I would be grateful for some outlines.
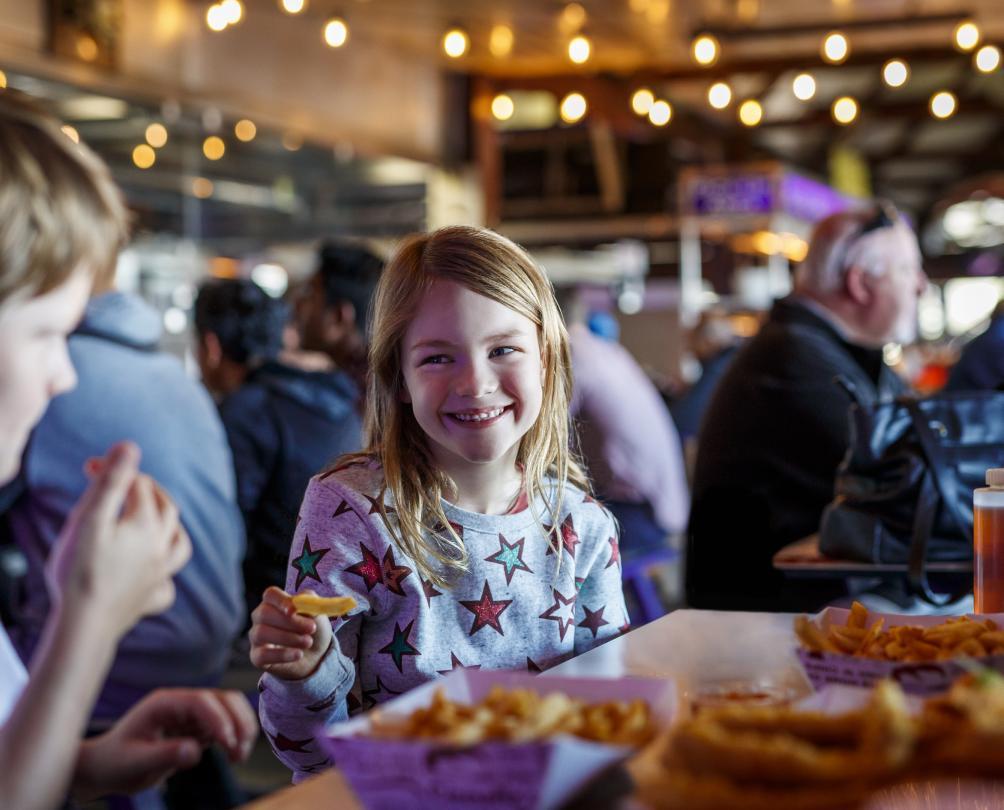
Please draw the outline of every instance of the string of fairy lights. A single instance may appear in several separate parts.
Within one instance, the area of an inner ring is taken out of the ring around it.
[[[567,59],[574,65],[583,66],[595,58],[595,45],[585,31],[588,13],[580,3],[568,2],[559,13],[558,28],[567,39]],[[982,42],[984,36],[975,22],[965,19],[954,28],[953,47],[971,55],[974,70],[985,75],[998,71],[1003,61],[999,46]],[[708,85],[705,98],[710,107],[721,112],[733,106],[739,123],[752,129],[765,121],[765,111],[759,98],[738,98],[732,86],[725,80],[715,80]],[[660,98],[651,87],[637,87],[630,95],[630,106],[634,113],[659,129],[671,124],[675,112],[670,98]],[[222,0],[206,7],[205,24],[212,32],[222,32],[246,20],[245,4],[240,0]],[[144,142],[133,148],[133,163],[142,170],[154,166],[158,151],[169,141],[165,125],[155,121],[146,128]],[[700,33],[692,39],[689,57],[700,68],[712,68],[722,58],[722,45],[712,33]],[[820,42],[820,56],[825,65],[842,65],[851,56],[852,44],[846,33],[836,30],[828,32]],[[472,36],[460,25],[452,25],[443,32],[440,44],[444,55],[453,61],[471,54]],[[561,122],[571,125],[582,121],[590,110],[586,93],[572,90],[556,103]],[[487,51],[499,60],[512,54],[517,44],[513,28],[497,23],[488,31]],[[349,23],[343,16],[326,17],[320,31],[324,45],[336,49],[348,45],[350,38]],[[830,114],[837,125],[851,125],[861,117],[861,103],[851,95],[839,95],[829,103]],[[950,89],[940,89],[929,95],[928,112],[936,119],[948,119],[959,110],[959,99]],[[881,80],[891,89],[901,88],[910,81],[911,69],[905,58],[892,57],[881,68]],[[819,92],[817,79],[810,67],[798,73],[791,82],[791,93],[799,102],[811,102]],[[517,112],[517,100],[504,91],[493,96],[490,106],[491,116],[498,122],[510,121]],[[227,152],[226,140],[215,132],[204,137],[201,151],[208,161],[220,161]],[[238,141],[251,142],[257,135],[257,126],[246,117],[234,123],[233,134]],[[306,13],[309,0],[277,0],[280,9],[291,17]],[[302,136],[288,131],[281,140],[288,151],[295,151],[302,146]],[[201,198],[212,194],[211,181],[196,177],[204,182],[192,191]],[[70,126],[64,127],[67,136],[79,141],[79,134]],[[7,83],[0,71],[0,89]]]
[[[587,65],[595,56],[595,45],[584,30],[588,14],[580,3],[568,2],[560,12],[559,28],[567,38],[567,58],[575,65]],[[1002,63],[1001,50],[994,44],[981,44],[982,32],[972,20],[965,20],[956,26],[953,37],[956,49],[973,54],[973,68],[983,74],[996,72]],[[715,110],[725,110],[734,104],[739,122],[748,127],[756,127],[764,121],[763,103],[755,97],[738,99],[728,82],[719,80],[709,84],[706,95],[707,104]],[[633,93],[630,100],[632,110],[656,127],[666,127],[673,119],[673,104],[669,99],[658,97],[652,89],[643,86]],[[219,32],[240,23],[245,17],[244,4],[239,0],[223,0],[208,6],[205,23],[211,30]],[[845,33],[835,30],[824,35],[820,48],[821,58],[829,65],[842,65],[851,55],[851,42]],[[710,68],[718,62],[722,53],[721,43],[711,33],[701,33],[693,39],[689,54],[696,65]],[[449,59],[460,59],[471,53],[471,36],[462,26],[454,25],[443,32],[441,42],[443,52]],[[573,91],[564,96],[557,105],[560,119],[567,124],[578,123],[588,114],[589,104],[583,92]],[[515,35],[511,27],[500,23],[492,27],[487,38],[487,49],[494,58],[505,58],[514,51]],[[837,124],[850,125],[860,117],[861,103],[851,95],[840,95],[830,102],[830,114]],[[324,22],[321,32],[324,43],[333,49],[343,47],[349,40],[349,25],[344,17],[332,16]],[[938,119],[947,119],[959,109],[958,97],[947,88],[931,94],[928,104],[929,114]],[[889,88],[902,88],[910,79],[910,67],[903,58],[892,58],[882,66],[881,78]],[[790,91],[798,101],[809,102],[817,95],[817,81],[810,69],[794,77]],[[500,93],[493,98],[490,107],[492,115],[498,121],[507,121],[516,114],[516,103],[510,94]],[[289,15],[301,15],[307,10],[308,0],[278,0],[279,7]]]

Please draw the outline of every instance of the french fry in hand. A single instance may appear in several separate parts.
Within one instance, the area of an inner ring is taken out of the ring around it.
[[[322,597],[311,594],[297,594],[292,597],[293,604],[298,613],[313,617],[324,615],[331,617],[338,617],[346,614],[358,606],[355,599],[351,597]]]

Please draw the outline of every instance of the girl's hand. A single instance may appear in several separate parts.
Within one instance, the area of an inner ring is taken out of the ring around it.
[[[251,642],[250,658],[253,665],[285,680],[300,680],[314,673],[333,641],[332,629],[328,617],[320,616],[313,618],[297,614],[290,595],[273,585],[264,592],[262,601],[252,614],[252,626],[248,634]],[[315,593],[308,590],[303,593]]]
[[[123,442],[114,446],[103,460],[89,465],[92,482],[72,511],[54,548],[47,566],[47,575],[54,602],[69,611],[97,610],[105,625],[121,636],[143,616],[163,612],[173,603],[175,595],[172,577],[191,557],[191,543],[180,523],[177,508],[167,494],[149,477],[138,472],[139,450],[134,444]]]

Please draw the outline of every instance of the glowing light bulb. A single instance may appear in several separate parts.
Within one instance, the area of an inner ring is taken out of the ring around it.
[[[958,48],[965,51],[969,51],[976,47],[980,40],[981,36],[981,32],[975,23],[967,20],[959,24],[956,28],[954,34],[955,43]]]
[[[897,88],[903,86],[909,78],[909,70],[908,65],[902,60],[898,59],[894,59],[887,62],[883,67],[882,74],[884,82],[890,87]]]
[[[842,34],[838,32],[834,32],[827,35],[823,43],[822,52],[824,59],[834,64],[838,64],[846,60],[849,54],[849,44],[847,38]]]
[[[649,112],[655,100],[654,95],[651,90],[644,88],[640,88],[632,95],[631,104],[633,111],[638,115],[647,115]]]
[[[223,31],[228,25],[228,16],[226,11],[219,3],[211,5],[206,13],[205,21],[207,25],[212,31],[217,32]]]
[[[575,123],[582,119],[586,113],[588,105],[583,95],[577,92],[573,92],[565,96],[561,102],[560,107],[560,114],[563,121],[570,124]]]
[[[236,123],[234,129],[235,135],[241,142],[250,142],[256,137],[257,131],[256,125],[248,119],[241,119]]]
[[[164,146],[168,139],[168,133],[165,127],[159,123],[152,123],[145,129],[145,138],[148,144],[155,148],[160,148]]]
[[[716,82],[708,89],[708,100],[710,105],[716,109],[724,109],[731,103],[732,95],[732,91],[729,85],[724,82]]]
[[[469,38],[465,31],[455,28],[448,31],[444,36],[442,42],[443,49],[447,56],[451,58],[460,58],[466,53],[469,47]]]
[[[295,15],[300,13],[306,9],[306,0],[282,0],[281,5],[282,8],[286,13]]]
[[[222,139],[217,136],[209,136],[204,140],[203,147],[203,153],[206,158],[213,161],[221,159],[225,153],[225,145]]]
[[[147,169],[153,166],[156,160],[156,154],[153,148],[147,144],[140,144],[133,149],[132,156],[133,162],[139,169]]]
[[[667,125],[670,121],[672,117],[672,106],[667,102],[663,100],[656,100],[651,106],[648,112],[648,118],[653,125],[661,127]]]
[[[192,194],[199,199],[205,199],[211,196],[214,190],[214,185],[211,180],[204,177],[194,177],[191,183]]]
[[[344,20],[336,17],[331,19],[325,24],[323,36],[326,44],[332,48],[338,48],[344,45],[347,41],[349,34],[348,27]]]
[[[752,127],[756,126],[762,121],[763,115],[763,109],[760,103],[753,99],[748,99],[741,104],[739,108],[738,114],[740,122],[748,127]]]
[[[843,96],[834,101],[831,108],[831,112],[834,119],[838,124],[847,125],[853,122],[858,117],[858,103],[851,97],[847,96]]]
[[[940,91],[931,96],[930,103],[930,111],[933,116],[940,119],[946,119],[952,116],[956,112],[957,106],[957,99],[950,91]]]
[[[996,71],[1001,63],[1001,53],[1000,49],[992,45],[986,45],[978,50],[974,57],[974,64],[979,71],[985,73],[990,73]]]
[[[583,64],[588,61],[591,55],[592,47],[590,40],[582,35],[574,37],[569,43],[568,48],[568,56],[571,61],[576,64]]]
[[[489,40],[489,49],[492,55],[497,58],[505,58],[511,54],[514,44],[514,35],[512,29],[506,25],[495,25],[491,30]]]
[[[813,98],[816,92],[816,82],[813,76],[809,73],[801,73],[795,77],[792,83],[792,91],[796,98],[802,101],[807,101]]]
[[[493,116],[500,121],[506,121],[513,117],[515,109],[513,100],[508,94],[497,94],[492,101],[491,108]]]
[[[702,66],[712,66],[717,60],[720,53],[720,46],[718,40],[714,37],[708,34],[704,34],[694,39],[691,48],[691,53],[693,58],[696,63]]]
[[[218,4],[223,10],[227,24],[231,25],[235,25],[239,23],[243,17],[244,9],[242,2],[239,0],[223,0]]]

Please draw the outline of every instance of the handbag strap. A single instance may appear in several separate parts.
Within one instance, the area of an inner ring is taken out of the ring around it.
[[[960,510],[956,498],[959,488],[954,467],[947,460],[931,428],[927,419],[916,400],[904,398],[903,402],[910,416],[934,482],[945,508],[948,512],[963,538],[971,534],[971,529]]]
[[[925,568],[927,547],[934,525],[939,500],[939,496],[932,473],[928,469],[923,475],[915,512],[908,564],[908,584],[910,591],[931,604],[940,606],[946,604],[954,598],[951,594],[937,594],[932,591],[928,582]]]

